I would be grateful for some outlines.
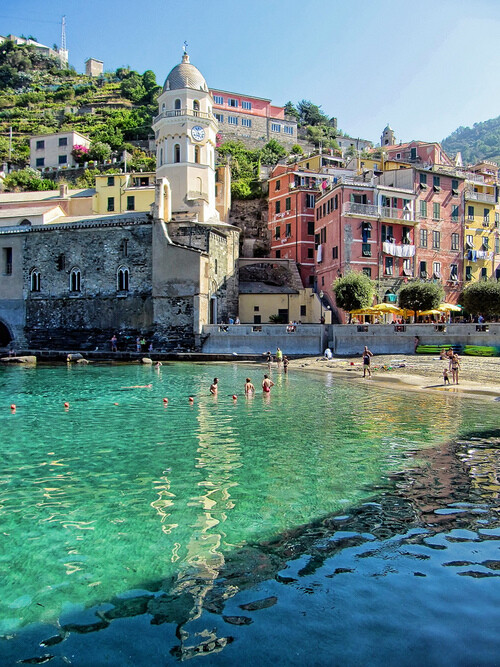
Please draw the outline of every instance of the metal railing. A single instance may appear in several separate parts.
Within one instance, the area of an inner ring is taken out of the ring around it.
[[[472,200],[485,203],[490,203],[495,204],[495,196],[492,194],[477,192],[466,189],[465,192],[465,200]]]
[[[416,221],[414,212],[410,210],[399,209],[391,207],[386,207],[370,204],[364,204],[352,202],[347,202],[343,204],[343,215],[359,215],[365,217],[369,217],[386,218],[392,220],[398,220],[402,222],[415,223]]]
[[[158,116],[156,116],[153,121],[153,124],[157,122],[163,118],[170,118],[182,116],[189,116],[211,120],[215,120],[213,114],[186,108],[182,108],[180,109],[162,111]]]

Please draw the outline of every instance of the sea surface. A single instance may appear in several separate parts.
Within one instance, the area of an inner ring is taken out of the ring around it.
[[[381,389],[375,383],[340,380],[330,374],[271,372],[275,385],[268,396],[260,391],[265,365],[164,363],[160,369],[137,365],[71,365],[0,368],[0,664],[157,666],[195,658],[207,664],[358,665],[500,665],[500,404],[489,400]],[[247,375],[256,385],[255,397],[244,397],[243,388]],[[215,375],[220,379],[217,398],[207,391]]]

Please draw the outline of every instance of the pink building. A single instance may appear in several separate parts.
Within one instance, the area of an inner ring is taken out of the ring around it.
[[[247,144],[249,139],[260,145],[267,142],[273,138],[285,145],[294,145],[297,141],[297,125],[296,120],[285,116],[284,108],[272,105],[269,99],[262,98],[215,89],[210,89],[213,99],[213,112],[219,124],[219,133],[222,142],[231,139],[243,139]]]

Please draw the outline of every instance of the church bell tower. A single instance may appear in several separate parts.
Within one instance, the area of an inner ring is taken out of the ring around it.
[[[168,75],[161,94],[158,99],[159,113],[153,123],[157,152],[157,178],[166,178],[170,183],[172,219],[196,219],[200,222],[219,222],[219,216],[216,209],[215,192],[215,160],[216,138],[218,127],[212,111],[213,101],[204,77],[196,67],[190,63],[188,54],[184,53],[181,63],[175,66]]]

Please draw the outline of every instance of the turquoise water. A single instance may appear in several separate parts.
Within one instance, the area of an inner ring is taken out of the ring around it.
[[[227,612],[241,593],[272,577],[264,598],[291,597],[276,619],[275,602],[259,611],[277,631],[297,606],[290,580],[314,576],[326,561],[311,570],[307,563],[318,546],[314,540],[328,541],[319,551],[332,559],[331,542],[344,534],[361,536],[361,542],[347,545],[342,558],[352,549],[365,550],[368,533],[378,548],[363,561],[374,570],[394,552],[385,542],[416,528],[435,533],[436,515],[420,520],[439,497],[446,520],[460,513],[452,504],[470,499],[471,488],[495,487],[496,449],[480,467],[475,457],[466,480],[444,482],[451,459],[436,457],[446,442],[498,428],[500,405],[446,396],[389,392],[369,383],[340,382],[331,375],[276,374],[271,396],[263,396],[259,388],[265,368],[246,365],[164,364],[159,370],[141,366],[64,366],[0,369],[0,425],[2,461],[0,468],[0,650],[12,660],[50,654],[57,661],[71,645],[74,664],[128,664],[123,647],[130,636],[149,637],[141,661],[129,646],[131,664],[159,664],[197,654],[196,645],[214,661],[235,660],[263,649],[247,641],[260,623],[248,627],[233,608],[230,636],[209,630],[203,617]],[[387,511],[362,530],[351,524],[359,510],[394,495],[402,496],[397,508],[411,506],[410,518],[394,529]],[[324,642],[333,632],[322,585],[311,584],[311,633]],[[288,662],[302,663],[305,657],[278,638],[271,645]],[[248,374],[257,386],[256,396],[246,399],[241,391]],[[52,634],[60,638],[53,651],[40,651],[40,642]],[[92,634],[93,659],[78,641],[82,634]],[[149,636],[152,624],[171,628],[166,636]],[[213,376],[219,376],[219,397],[208,395]],[[472,518],[483,520],[488,513],[483,504]],[[403,578],[405,587],[415,582],[414,572]],[[369,595],[361,584],[354,597]],[[158,662],[144,659],[158,651]],[[353,604],[349,593],[342,604]],[[235,627],[242,636],[234,642]]]

